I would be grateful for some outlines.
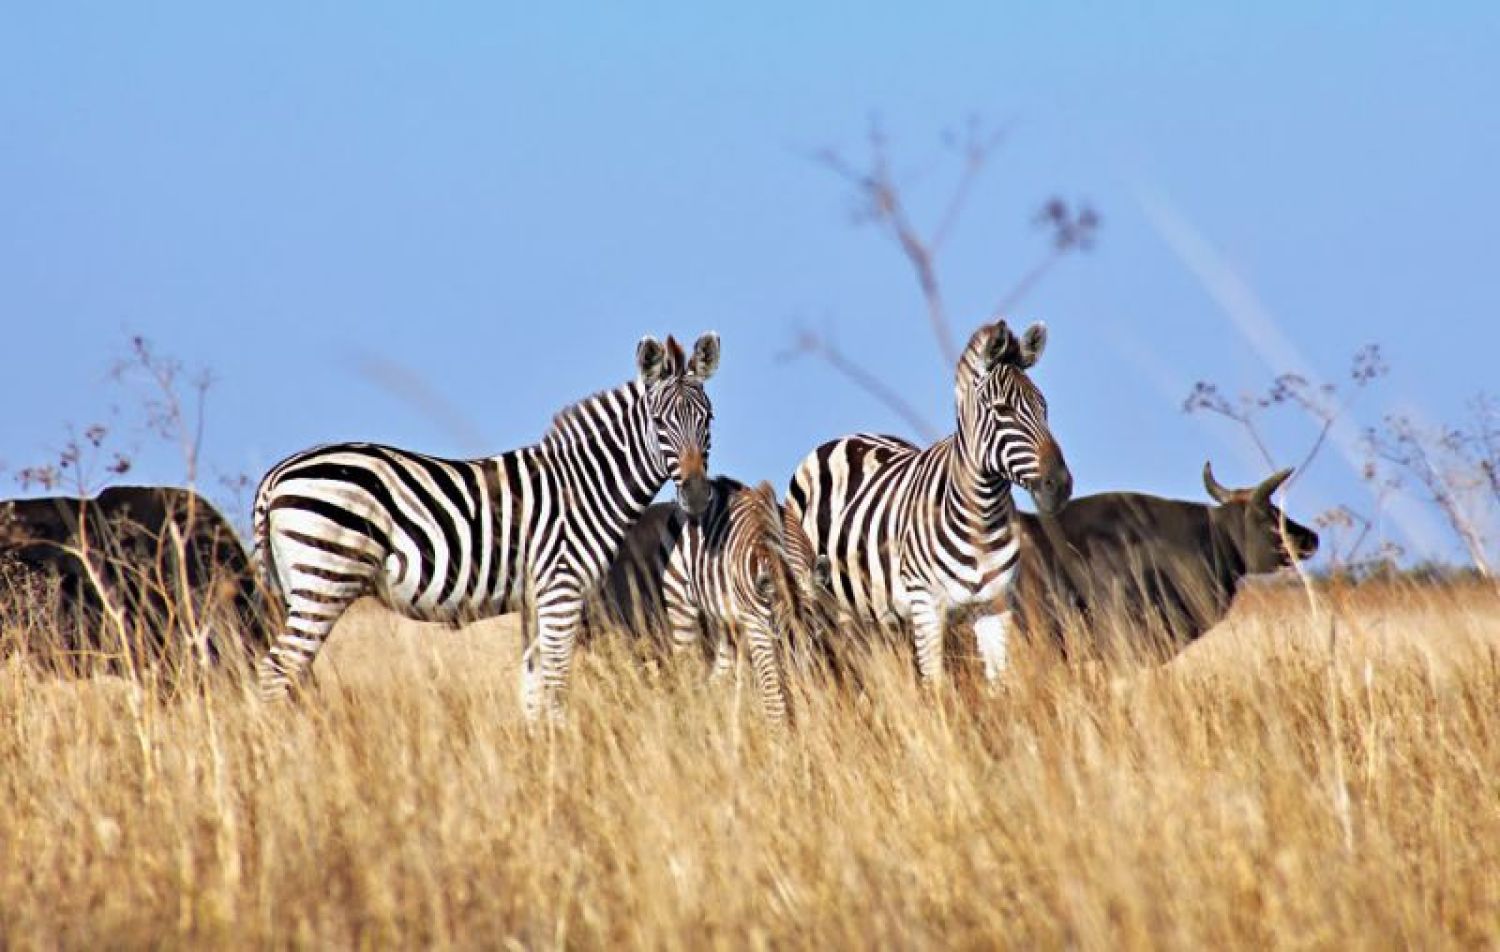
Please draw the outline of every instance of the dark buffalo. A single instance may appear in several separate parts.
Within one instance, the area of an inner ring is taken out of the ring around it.
[[[1097,648],[1108,630],[1128,632],[1138,647],[1158,648],[1169,655],[1202,635],[1226,615],[1240,578],[1285,568],[1316,553],[1318,534],[1290,519],[1270,499],[1292,472],[1284,469],[1251,489],[1229,490],[1219,484],[1205,463],[1203,481],[1216,506],[1131,493],[1109,493],[1077,498],[1053,518],[1019,513],[1022,547],[1017,581],[1010,600],[1015,627],[1027,636],[1049,638],[1066,648],[1065,632],[1081,636]]]
[[[9,649],[20,646],[72,673],[124,673],[149,667],[176,669],[184,662],[242,661],[269,646],[268,625],[256,577],[239,538],[219,512],[206,500],[189,490],[167,487],[111,487],[94,498],[54,497],[0,502],[0,597]]]

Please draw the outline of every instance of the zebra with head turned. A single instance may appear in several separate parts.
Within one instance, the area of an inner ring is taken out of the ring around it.
[[[1046,400],[1025,372],[1037,362],[1046,344],[1046,326],[1036,323],[1019,338],[1000,320],[974,332],[957,365],[955,388],[957,432],[922,450],[899,438],[860,434],[825,443],[804,459],[791,481],[786,507],[805,529],[819,555],[828,557],[833,593],[845,613],[868,624],[910,623],[920,679],[930,685],[941,678],[943,638],[951,612],[993,602],[1010,584],[1019,555],[1012,527],[1011,483],[1026,487],[1043,513],[1058,510],[1069,498],[1073,482],[1060,449],[1048,428]],[[1003,662],[1005,621],[996,615],[975,622],[976,635],[990,671]]]
[[[795,646],[823,643],[828,615],[819,613],[818,593],[824,586],[808,540],[797,523],[785,521],[770,484],[762,483],[753,489],[725,476],[712,480],[712,501],[698,520],[688,520],[678,507],[668,504],[653,505],[627,535],[590,610],[590,628],[619,627],[633,635],[667,642],[676,653],[706,647],[715,653],[715,676],[729,672],[740,646],[748,649],[766,717],[777,726],[786,721],[788,702],[785,674],[786,653]]]
[[[520,610],[523,627],[522,703],[528,717],[560,711],[585,595],[598,583],[625,535],[669,478],[676,483],[678,503],[688,515],[700,514],[710,501],[707,471],[712,411],[703,385],[717,367],[721,345],[712,332],[699,338],[689,358],[675,339],[642,338],[636,350],[637,379],[579,402],[559,413],[539,443],[495,456],[462,462],[366,443],[330,444],[296,454],[273,467],[257,488],[253,517],[256,545],[265,573],[287,610],[285,628],[259,666],[262,695],[282,696],[312,662],[337,620],[357,597],[368,593],[411,618],[457,622]]]

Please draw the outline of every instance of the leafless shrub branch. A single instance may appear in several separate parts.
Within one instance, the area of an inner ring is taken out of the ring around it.
[[[1004,127],[992,128],[970,116],[961,131],[945,133],[943,143],[959,157],[959,173],[934,226],[926,233],[915,222],[904,187],[893,174],[888,140],[878,120],[872,120],[866,139],[868,155],[864,163],[859,165],[832,147],[815,152],[812,159],[854,189],[856,223],[874,223],[890,237],[906,259],[922,296],[928,328],[936,342],[945,370],[957,364],[958,346],[951,327],[937,259],[967,207],[974,188],[1008,134]],[[1072,252],[1092,248],[1101,218],[1088,204],[1071,205],[1060,198],[1050,198],[1037,213],[1033,222],[1049,232],[1048,248],[1041,259],[1024,272],[1012,289],[1000,298],[992,313],[996,318],[1009,312],[1061,258]],[[879,382],[878,377],[817,333],[803,329],[785,355],[811,354],[820,358],[834,370],[901,417],[925,438],[939,430],[905,401]]]
[[[912,405],[875,375],[847,357],[828,337],[804,329],[797,335],[791,348],[779,355],[780,360],[789,360],[804,354],[816,355],[825,361],[829,367],[876,400],[894,412],[924,440],[933,441],[941,435]]]
[[[1483,393],[1471,402],[1469,427],[1421,424],[1405,414],[1388,414],[1379,426],[1366,429],[1365,440],[1373,460],[1366,477],[1389,487],[1413,486],[1442,516],[1463,545],[1476,569],[1487,578],[1493,576],[1489,552],[1494,542],[1491,529],[1500,501],[1500,487],[1495,478],[1500,464],[1496,401]]]
[[[135,375],[143,375],[150,386],[143,398],[144,422],[147,429],[162,439],[177,444],[182,455],[186,484],[193,487],[198,477],[204,427],[207,394],[213,382],[212,374],[205,369],[190,373],[179,359],[160,354],[146,337],[134,335],[129,342],[129,355],[113,366],[113,377],[123,384],[128,384]],[[183,391],[185,383],[191,403],[185,405]]]

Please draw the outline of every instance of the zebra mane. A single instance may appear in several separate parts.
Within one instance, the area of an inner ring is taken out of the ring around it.
[[[644,395],[644,388],[638,381],[632,380],[616,387],[599,391],[581,399],[557,412],[539,442],[540,446],[563,446],[576,439],[580,428],[569,425],[586,416],[602,404],[614,402],[627,406],[632,405]]]
[[[781,512],[772,488],[766,481],[752,488],[741,485],[735,490],[730,503],[731,510],[749,520],[755,531],[755,538],[779,559],[785,559]]]

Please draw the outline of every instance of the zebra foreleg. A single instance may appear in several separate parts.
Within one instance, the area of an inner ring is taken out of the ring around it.
[[[700,615],[697,606],[676,587],[664,586],[664,598],[671,653],[680,657],[696,647],[700,660],[703,656],[708,627]]]
[[[983,616],[974,620],[972,625],[978,651],[983,662],[986,681],[993,685],[1000,680],[1008,666],[1008,643],[1013,624],[1012,612],[1008,610],[996,614]]]
[[[943,678],[943,646],[947,621],[946,614],[935,600],[925,595],[913,598],[910,609],[914,640],[915,657],[920,683],[931,688],[940,688]]]
[[[752,665],[760,693],[764,711],[768,721],[775,728],[782,728],[787,720],[788,710],[785,681],[777,655],[775,634],[769,618],[755,618],[745,625]]]
[[[544,714],[554,721],[561,721],[582,611],[582,598],[575,592],[565,591],[557,594],[539,596],[534,627],[535,636],[529,644],[523,657],[521,698],[523,713],[528,721],[535,722]]]
[[[733,637],[728,625],[710,622],[706,626],[706,633],[713,651],[713,658],[710,679],[710,683],[721,683],[734,672],[738,661],[738,639]]]

